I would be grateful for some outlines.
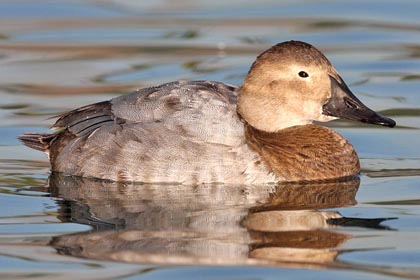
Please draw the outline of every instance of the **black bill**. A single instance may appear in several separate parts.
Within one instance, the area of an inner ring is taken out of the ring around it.
[[[365,106],[350,90],[344,82],[340,83],[334,78],[330,76],[331,84],[331,90],[332,94],[330,99],[323,105],[323,113],[324,115],[353,120],[355,120],[367,123],[392,127],[396,125],[395,121],[379,114]]]

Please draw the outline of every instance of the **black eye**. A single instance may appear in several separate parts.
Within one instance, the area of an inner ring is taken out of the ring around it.
[[[304,71],[300,71],[298,74],[300,77],[305,78],[309,77],[308,73]]]

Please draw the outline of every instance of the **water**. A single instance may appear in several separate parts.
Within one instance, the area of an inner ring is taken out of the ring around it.
[[[3,1],[0,6],[0,278],[5,279],[35,278],[42,279],[163,279],[276,279],[280,277],[306,279],[377,279],[420,278],[420,147],[420,32],[419,3],[412,1],[227,1],[98,1]],[[369,106],[395,119],[399,125],[393,129],[374,127],[352,122],[338,121],[329,124],[353,143],[361,159],[362,175],[349,181],[320,184],[267,186],[137,186],[63,177],[49,173],[49,165],[44,155],[22,146],[14,137],[26,131],[47,131],[52,122],[49,117],[76,107],[110,98],[140,87],[181,79],[211,79],[239,85],[256,55],[271,45],[289,39],[306,40],[324,51],[357,95]]]

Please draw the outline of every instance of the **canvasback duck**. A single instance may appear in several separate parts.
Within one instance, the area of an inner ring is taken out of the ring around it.
[[[60,115],[53,127],[58,130],[52,134],[28,133],[18,137],[26,146],[45,152],[49,157],[53,171],[71,175],[127,182],[196,184],[201,183],[224,183],[257,184],[289,181],[324,180],[355,175],[360,171],[359,159],[352,145],[340,135],[329,128],[311,124],[315,121],[324,122],[340,118],[393,127],[396,122],[371,110],[355,97],[328,59],[312,45],[297,41],[288,41],[276,45],[260,54],[252,65],[241,87],[213,81],[177,81],[139,90],[110,100],[85,106]]]

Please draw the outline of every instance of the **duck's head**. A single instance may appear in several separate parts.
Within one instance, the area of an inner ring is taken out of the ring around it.
[[[309,124],[315,121],[325,122],[338,118],[343,118],[392,127],[396,125],[392,119],[383,116],[366,107],[349,89],[337,71],[323,54],[310,44],[297,41],[288,41],[274,46],[259,55],[249,71],[240,91],[238,106],[238,111],[242,118],[255,128],[269,132],[274,132],[287,127]]]

